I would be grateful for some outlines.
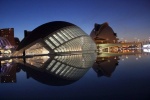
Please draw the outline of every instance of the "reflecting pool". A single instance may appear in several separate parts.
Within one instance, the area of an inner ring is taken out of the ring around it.
[[[48,56],[37,56],[26,58],[15,58],[13,59],[1,60],[0,73],[0,100],[11,99],[21,99],[27,100],[25,99],[51,100],[49,99],[56,100],[98,100],[105,100],[109,99],[114,100],[149,100],[150,98],[150,57],[150,53],[147,52],[143,53],[123,54],[121,55],[109,54],[102,56],[103,54],[96,55],[94,54],[83,54]]]

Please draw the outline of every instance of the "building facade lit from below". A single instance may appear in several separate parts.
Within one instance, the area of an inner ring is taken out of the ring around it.
[[[15,46],[14,33],[14,28],[3,28],[5,29],[0,29],[0,37],[4,37],[5,38],[9,41],[12,46]]]
[[[55,22],[50,22],[42,25],[38,27],[32,31],[23,39],[18,47],[16,52],[13,54],[17,56],[22,56],[23,53],[25,55],[23,56],[32,55],[51,54],[57,54],[62,53],[60,54],[67,53],[89,53],[96,52],[96,48],[97,49],[95,44],[91,38],[91,37],[87,35],[84,31],[77,26],[73,24],[67,22],[59,21],[53,21]]]
[[[0,54],[4,54],[11,53],[11,50],[13,47],[7,39],[3,37],[0,37]]]

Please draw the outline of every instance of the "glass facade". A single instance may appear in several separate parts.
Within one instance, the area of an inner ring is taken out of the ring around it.
[[[60,29],[57,31],[53,33],[53,35],[50,34],[50,35],[45,38],[45,40],[44,40],[47,45],[53,50],[55,51],[53,52],[76,52],[78,51],[87,53],[85,52],[95,52],[96,50],[96,46],[95,44],[89,36],[79,28],[75,26],[69,26],[71,27],[66,27],[62,29]]]
[[[25,55],[32,55],[49,54],[58,54],[67,53],[71,54],[78,53],[95,53],[97,49],[96,46],[96,45],[93,40],[92,40],[90,36],[89,36],[82,30],[78,27],[74,25],[71,25],[67,26],[60,28],[57,30],[49,33],[49,31],[43,31],[46,33],[40,33],[45,35],[44,37],[40,37],[40,35],[36,38],[38,39],[32,42],[27,44],[24,40],[24,44],[28,45],[22,48],[24,49],[20,49],[17,53],[14,53],[15,56],[21,56],[25,50]],[[46,26],[45,26],[46,28],[48,27]],[[38,32],[37,30],[36,32]],[[30,38],[32,38],[31,36]],[[31,33],[32,35],[32,32]]]
[[[39,43],[35,43],[37,44],[32,45],[30,48],[26,49],[26,55],[33,55],[44,54],[48,54],[50,52]]]

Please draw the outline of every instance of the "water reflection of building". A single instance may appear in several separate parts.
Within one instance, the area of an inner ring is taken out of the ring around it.
[[[25,31],[26,34],[27,32],[26,36],[21,42],[17,49],[16,53],[13,54],[16,56],[22,56],[23,53],[25,55],[23,56],[32,55],[51,54],[65,53],[69,53],[86,52],[95,52],[97,48],[96,47],[95,43],[93,41],[85,32],[75,25],[67,22],[57,21],[53,22],[52,22],[44,24],[38,27],[32,31],[31,32]]]
[[[4,61],[0,61],[0,82],[3,83],[16,83],[17,79],[16,78],[16,72],[19,72],[20,70],[17,66],[16,68],[16,64],[12,63],[12,60],[2,60]]]
[[[22,67],[23,70],[27,72],[27,76],[28,78],[31,77],[42,83],[52,85],[62,85],[62,82],[66,82],[68,83],[79,80],[92,66],[96,58],[96,54],[92,54],[93,53],[89,54],[85,54],[71,55],[53,56],[38,56],[31,58],[27,58],[24,65],[27,67]],[[19,63],[22,62],[23,64],[23,61],[24,60],[20,59]]]
[[[98,77],[103,76],[105,76],[110,77],[115,70],[117,65],[118,65],[118,60],[119,60],[118,56],[114,56],[110,57],[98,57],[96,61],[93,66],[94,71],[96,72]]]

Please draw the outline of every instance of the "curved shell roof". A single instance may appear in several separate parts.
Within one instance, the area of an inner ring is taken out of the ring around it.
[[[56,31],[64,27],[71,26],[77,26],[68,22],[60,21],[52,21],[54,22],[50,22],[42,25],[36,28],[31,32],[29,36],[25,37],[21,42],[17,49],[18,50],[19,50],[31,43],[41,38],[43,38],[55,31]]]
[[[90,36],[93,38],[98,37],[100,36],[98,35],[105,34],[106,32],[102,32],[105,30],[108,32],[107,33],[112,34],[114,33],[112,29],[108,24],[109,23],[104,22],[106,23],[100,24],[95,24],[95,26],[91,33],[90,32]],[[95,31],[99,32],[96,34]]]

